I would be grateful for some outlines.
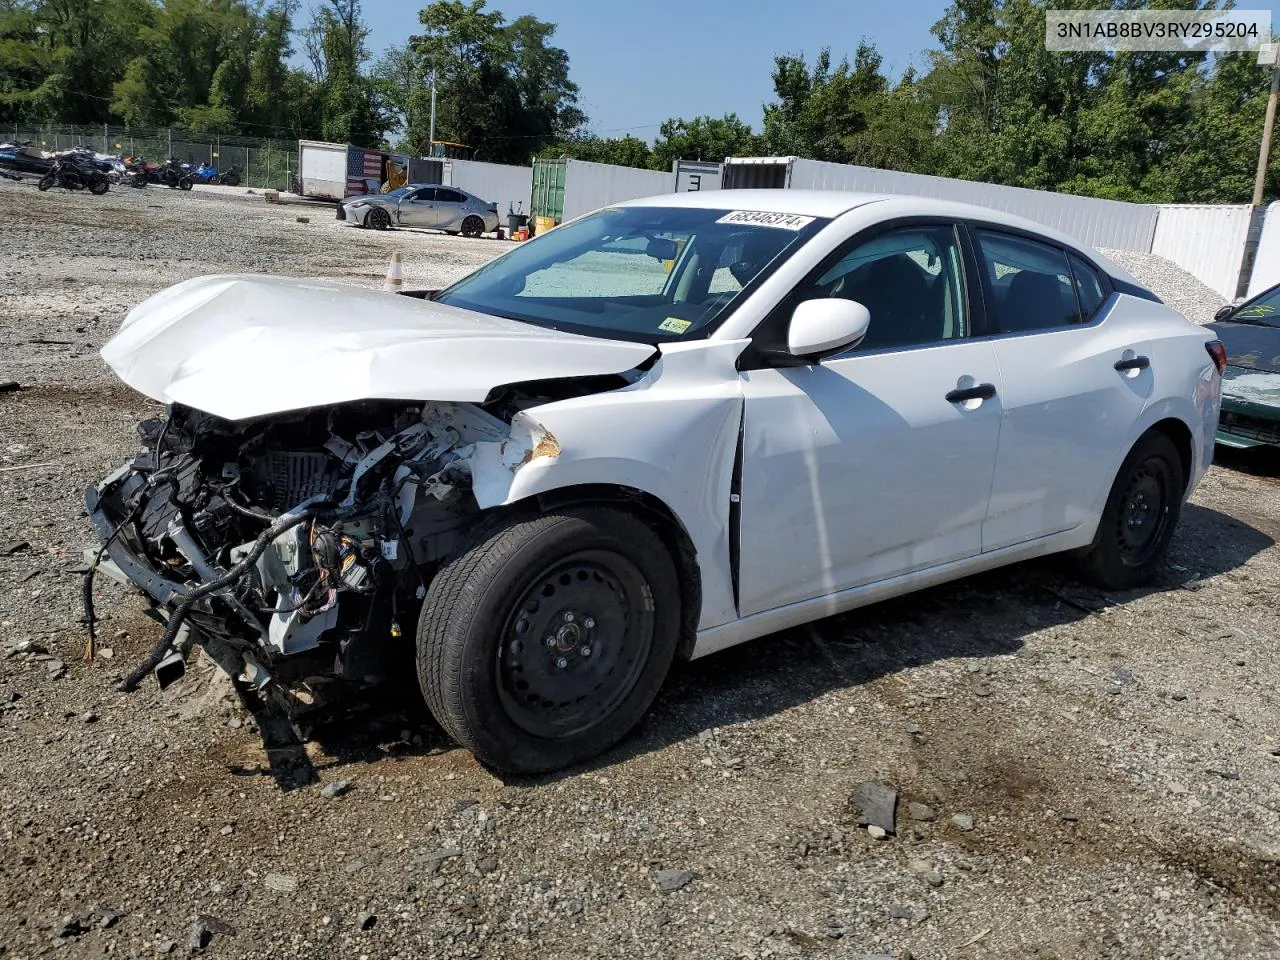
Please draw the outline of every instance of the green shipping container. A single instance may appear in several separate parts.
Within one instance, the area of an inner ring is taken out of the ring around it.
[[[540,216],[553,218],[558,224],[563,218],[567,163],[566,159],[535,159],[533,165],[531,211],[531,218]]]

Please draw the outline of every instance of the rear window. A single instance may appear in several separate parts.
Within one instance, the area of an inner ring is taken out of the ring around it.
[[[1069,258],[1075,283],[1075,288],[1083,321],[1087,323],[1093,319],[1106,297],[1106,289],[1101,276],[1097,270],[1072,253]]]
[[[992,294],[994,318],[999,332],[1023,332],[1061,327],[1081,323],[1081,316],[1070,264],[1064,251],[1051,245],[1008,234],[979,230],[977,234],[983,264]]]

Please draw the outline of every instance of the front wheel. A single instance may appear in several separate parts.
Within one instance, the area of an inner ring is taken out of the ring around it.
[[[484,222],[479,216],[471,215],[464,219],[461,225],[461,233],[464,237],[473,238],[479,238],[484,231]]]
[[[609,506],[570,507],[534,517],[514,517],[492,528],[443,566],[430,586],[420,616],[417,637],[418,675],[428,706],[443,728],[484,763],[510,773],[532,774],[561,768],[593,757],[621,739],[648,710],[673,660],[680,628],[680,586],[670,554],[656,533],[638,517]]]
[[[367,215],[365,221],[366,226],[376,230],[383,231],[387,230],[391,225],[391,219],[389,213],[385,210],[379,207],[374,207]]]
[[[1105,505],[1094,542],[1082,558],[1083,571],[1087,578],[1106,589],[1128,589],[1150,581],[1167,553],[1179,516],[1185,486],[1181,458],[1172,441],[1164,433],[1149,431],[1140,438],[1122,464]]]
[[[105,178],[97,178],[90,181],[88,187],[89,191],[92,195],[99,196],[107,193],[110,187],[110,182]]]
[[[193,179],[188,176],[184,176],[179,179],[178,184],[179,189],[183,191],[188,191],[192,190],[194,183]]]
[[[38,191],[44,192],[47,191],[55,185],[55,178],[51,175],[48,175],[41,177],[37,184]]]

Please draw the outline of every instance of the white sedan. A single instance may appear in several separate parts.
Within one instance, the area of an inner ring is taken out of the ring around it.
[[[125,685],[177,676],[189,644],[198,644],[240,682],[288,700],[295,679],[333,673],[358,685],[415,664],[425,700],[443,728],[485,762],[504,771],[539,772],[585,760],[622,738],[649,707],[674,657],[696,657],[835,613],[1029,557],[1075,551],[1085,574],[1113,589],[1150,579],[1167,551],[1183,503],[1211,463],[1225,356],[1220,345],[1095,251],[1037,224],[985,209],[924,199],[825,192],[746,190],[653,197],[602,209],[519,246],[444,290],[395,296],[320,281],[222,276],[185,281],[136,307],[102,355],[128,385],[169,405],[167,418],[142,424],[143,453],[87,492],[88,511],[113,564],[168,616],[169,629]]]

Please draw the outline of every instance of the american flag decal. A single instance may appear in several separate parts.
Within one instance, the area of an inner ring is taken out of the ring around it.
[[[346,195],[363,195],[367,193],[366,180],[381,182],[381,154],[377,151],[371,151],[353,147],[348,147]]]

